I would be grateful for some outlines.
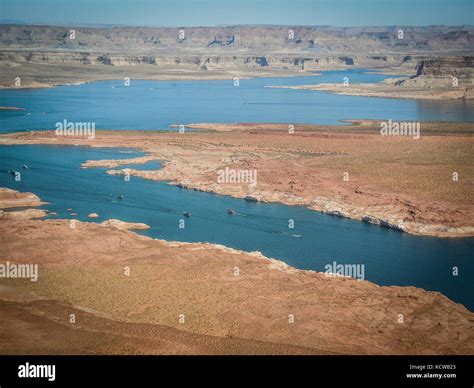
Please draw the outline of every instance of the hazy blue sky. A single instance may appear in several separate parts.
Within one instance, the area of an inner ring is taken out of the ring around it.
[[[151,26],[190,26],[230,24],[272,24],[295,25],[329,25],[346,26],[369,25],[421,25],[444,24],[450,25],[473,24],[474,14],[474,0],[233,0],[70,0],[0,0],[0,20],[16,20],[31,23],[66,24],[117,24]]]

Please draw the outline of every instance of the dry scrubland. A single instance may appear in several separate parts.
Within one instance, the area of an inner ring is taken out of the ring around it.
[[[31,213],[31,209],[12,214],[0,214],[0,244],[4,259],[16,263],[39,263],[40,280],[2,280],[0,295],[2,313],[0,353],[19,353],[294,354],[470,354],[474,352],[473,314],[440,294],[411,287],[381,287],[366,281],[326,277],[322,274],[295,270],[278,261],[209,244],[174,243],[150,239],[119,228],[125,226],[115,222],[99,224],[78,222],[72,230],[67,220],[37,220],[42,214]],[[195,132],[125,131],[98,131],[95,140],[57,136],[51,131],[1,135],[0,144],[85,144],[93,146],[121,146],[141,148],[149,153],[148,157],[137,158],[136,162],[158,159],[165,163],[159,171],[124,170],[134,175],[157,180],[165,179],[176,185],[252,199],[305,205],[315,209],[388,224],[393,219],[402,219],[407,232],[455,236],[472,234],[472,162],[473,144],[471,124],[422,123],[422,139],[383,137],[378,134],[379,123],[360,121],[354,124],[340,127],[295,125],[295,133],[289,134],[287,125],[261,124],[194,124]],[[258,169],[257,187],[216,183],[216,171],[226,166],[236,169]],[[3,190],[0,196],[0,207],[37,206],[41,200],[33,195]],[[88,161],[83,167],[105,164],[111,174],[123,174],[119,164],[131,161]],[[459,171],[459,182],[452,182],[452,171]],[[76,314],[76,324],[69,323],[70,314]],[[179,314],[185,314],[185,323],[179,323]],[[344,171],[349,173],[349,181],[342,180]],[[123,275],[125,267],[130,267],[130,276]],[[404,324],[398,322],[399,313],[404,315]],[[240,275],[234,276],[235,267],[239,267]],[[287,322],[291,313],[296,322]]]
[[[268,259],[257,253],[246,253],[210,244],[167,242],[137,235],[132,232],[90,223],[76,222],[76,227],[71,229],[67,220],[2,220],[0,224],[0,240],[5,260],[16,263],[40,264],[39,280],[32,283],[29,279],[3,280],[0,286],[0,307],[2,311],[0,353],[51,354],[124,354],[393,354],[470,354],[474,352],[472,313],[438,293],[425,291],[412,287],[381,287],[366,281],[342,278],[330,278],[316,272],[295,270],[281,262]],[[25,199],[34,195],[24,194],[17,202],[20,207]],[[7,193],[2,195],[11,199],[15,193]],[[239,276],[235,276],[235,267],[240,268]],[[399,323],[399,314],[403,314],[403,323]],[[73,324],[70,320],[71,314],[76,316]],[[295,322],[289,324],[290,314]]]
[[[180,28],[154,28],[132,27],[94,28],[44,26],[0,25],[0,87],[12,88],[32,88],[128,77],[132,79],[223,79],[276,76],[313,75],[322,70],[361,68],[379,69],[391,74],[416,75],[418,65],[424,62],[428,68],[441,68],[435,62],[439,60],[457,61],[472,55],[474,30],[471,26],[454,27],[442,26],[420,27],[359,27],[345,28],[322,26],[310,27],[294,26],[231,26],[184,28],[184,39],[179,38]],[[460,98],[459,92],[445,93],[445,81],[427,77],[422,80],[436,89],[440,86],[442,90],[432,90],[428,93],[420,93],[418,89],[426,90],[428,86],[406,82],[401,84],[402,88],[381,88],[382,96],[389,94],[410,98],[438,98],[440,94],[448,98]],[[358,91],[356,93],[375,95],[381,91],[379,85],[375,89]],[[457,76],[456,66],[448,65],[448,77]],[[460,90],[473,86],[461,80]],[[399,39],[399,29],[403,29],[403,39]],[[15,78],[20,77],[22,82],[15,84]],[[75,39],[70,38],[72,29]]]
[[[54,132],[40,132],[5,135],[0,138],[0,143],[11,144],[83,144],[95,146],[125,146],[141,148],[151,154],[145,158],[138,158],[136,162],[157,159],[164,162],[163,169],[156,171],[121,170],[120,165],[131,161],[89,161],[84,166],[107,166],[110,174],[121,174],[125,172],[148,179],[167,180],[179,186],[254,200],[303,205],[315,210],[384,225],[415,234],[451,237],[474,235],[472,195],[474,166],[472,160],[473,148],[472,125],[468,123],[421,123],[421,139],[417,140],[406,136],[379,136],[379,122],[359,121],[351,125],[339,126],[295,126],[295,133],[289,134],[287,125],[261,124],[190,124],[193,130],[185,133],[150,131],[98,131],[95,140],[75,138],[56,137]],[[217,183],[217,172],[226,167],[236,170],[256,170],[258,183],[255,187],[244,184]],[[453,180],[453,172],[459,173],[458,181]],[[348,180],[343,180],[345,172]]]
[[[56,354],[474,354],[474,314],[440,294],[411,287],[381,287],[366,281],[327,277],[318,273],[298,270],[256,253],[246,253],[210,244],[167,242],[144,237],[127,230],[147,225],[132,225],[113,220],[100,224],[79,222],[71,229],[67,220],[42,220],[41,199],[32,194],[0,189],[0,246],[5,262],[40,264],[39,282],[3,279],[0,285],[0,353]],[[314,210],[388,226],[415,234],[451,237],[474,236],[472,123],[421,123],[421,139],[380,136],[378,122],[362,120],[343,126],[295,125],[295,133],[289,135],[287,125],[253,123],[233,124],[196,123],[184,133],[152,131],[98,131],[95,139],[56,137],[52,131],[0,135],[0,144],[72,144],[102,147],[136,147],[150,154],[135,161],[162,160],[161,171],[122,170],[123,161],[88,161],[82,168],[104,165],[110,174],[125,174],[159,180],[183,187],[254,200],[303,205]],[[313,75],[324,69],[376,68],[388,74],[413,75],[382,84],[365,86],[355,85],[340,91],[341,84],[317,87],[336,92],[399,98],[471,98],[473,27],[404,27],[404,40],[397,39],[398,28],[294,27],[294,39],[288,39],[288,27],[245,26],[185,29],[186,39],[177,39],[179,29],[125,28],[76,28],[76,40],[69,39],[69,28],[42,26],[1,26],[0,31],[0,87],[42,87],[107,79],[230,79],[238,77]],[[217,183],[217,171],[226,167],[258,171],[257,186]],[[452,89],[452,76],[459,77],[459,88]],[[452,181],[453,172],[459,173],[459,182]],[[69,322],[70,314],[76,314],[76,323]],[[179,323],[179,314],[184,314],[185,322]],[[5,211],[24,206],[26,210]],[[235,267],[239,267],[240,275],[234,276]],[[21,85],[13,84],[20,75]],[[127,266],[131,276],[123,274]]]

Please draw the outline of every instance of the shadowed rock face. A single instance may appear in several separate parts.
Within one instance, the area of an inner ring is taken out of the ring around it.
[[[0,86],[12,87],[12,80],[22,73],[22,87],[38,87],[97,79],[119,78],[133,74],[142,79],[165,77],[202,77],[227,78],[238,72],[243,76],[291,75],[317,71],[357,67],[372,68],[398,67],[406,74],[414,74],[417,61],[456,55],[472,55],[474,28],[469,26],[453,27],[442,26],[424,27],[366,27],[348,28],[321,26],[310,27],[272,26],[240,26],[173,28],[124,27],[100,28],[17,25],[0,25]],[[401,29],[404,38],[399,38]]]
[[[404,66],[409,72],[414,72],[414,62],[403,62],[405,56],[397,54],[383,57],[346,56],[329,55],[325,57],[316,57],[308,55],[290,54],[252,55],[233,54],[229,55],[214,53],[190,54],[156,54],[138,55],[127,53],[100,53],[76,51],[13,51],[0,51],[0,66],[7,66],[12,63],[38,65],[59,65],[64,66],[91,65],[110,66],[119,67],[140,65],[158,67],[188,68],[194,70],[216,70],[264,68],[274,70],[301,71],[299,70],[313,71],[337,68],[350,68],[355,66],[368,67],[393,66]]]
[[[312,27],[260,26],[247,26],[172,28],[119,27],[109,28],[88,28],[10,25],[0,25],[0,46],[6,49],[25,48],[34,49],[53,48],[60,50],[127,52],[149,52],[158,51],[187,52],[212,51],[258,53],[284,52],[357,53],[361,54],[370,52],[385,53],[408,51],[421,51],[425,52],[440,51],[450,52],[458,50],[472,50],[474,29],[470,27],[449,27],[445,26],[423,27],[363,27],[351,28],[316,26]],[[75,38],[70,38],[71,30],[74,30]],[[399,30],[403,30],[403,38],[399,38]],[[184,34],[184,39],[180,39],[180,29]]]
[[[394,83],[395,86],[401,86],[405,88],[415,88],[436,89],[438,94],[444,91],[453,92],[459,92],[462,94],[452,94],[451,98],[473,99],[474,77],[474,57],[470,56],[454,56],[452,57],[445,57],[434,59],[425,59],[419,60],[416,66],[416,74],[409,78],[399,80]]]
[[[267,60],[266,57],[257,57],[255,61],[258,65],[263,66],[267,66],[269,65]]]
[[[455,57],[423,60],[418,63],[416,69],[416,76],[420,76],[425,75],[425,76],[446,77],[455,76],[467,78],[472,76],[474,72],[474,56],[465,56],[463,57]]]
[[[208,47],[213,45],[224,46],[228,46],[234,44],[235,40],[235,39],[234,35],[224,36],[218,35],[220,36],[215,36],[213,40],[208,44]]]
[[[339,57],[339,59],[345,63],[347,65],[354,65],[354,60],[352,58],[348,57]]]

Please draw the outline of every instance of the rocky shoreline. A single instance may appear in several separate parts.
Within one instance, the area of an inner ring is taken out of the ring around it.
[[[229,124],[234,130],[215,132],[205,131],[182,134],[162,131],[131,132],[121,131],[99,131],[95,140],[76,138],[56,137],[53,132],[34,132],[4,135],[0,137],[0,144],[73,144],[112,147],[135,147],[150,154],[136,159],[88,161],[82,167],[104,166],[109,168],[108,174],[125,174],[153,180],[164,180],[181,187],[265,202],[278,202],[290,205],[302,205],[321,212],[377,224],[413,234],[442,237],[474,237],[474,210],[469,201],[471,190],[469,181],[454,182],[450,177],[453,171],[458,171],[466,178],[471,168],[469,157],[473,145],[471,133],[461,124],[427,124],[427,134],[422,138],[424,154],[419,152],[418,143],[408,138],[390,140],[407,149],[405,153],[422,161],[437,151],[440,161],[446,165],[443,173],[435,164],[430,170],[431,178],[425,176],[425,168],[417,168],[418,162],[400,164],[400,168],[393,170],[392,157],[399,157],[388,142],[378,134],[379,123],[365,122],[356,125],[339,126],[333,134],[329,126],[296,126],[296,134],[290,134],[281,126],[269,124]],[[259,171],[258,185],[217,183],[216,171],[225,167]],[[161,170],[149,171],[119,168],[121,164],[144,163],[151,160],[161,160]],[[439,151],[440,147],[450,147],[457,152],[465,152],[465,162],[459,164],[459,158],[451,160],[448,151]],[[411,177],[410,186],[396,187],[405,181]],[[460,134],[448,135],[451,127]],[[356,178],[343,179],[344,172]],[[374,175],[374,162],[377,169]]]
[[[74,38],[69,37],[72,26],[67,28],[60,26],[0,25],[0,88],[40,88],[102,80],[144,79],[159,80],[212,79],[225,79],[257,77],[276,77],[313,75],[325,70],[368,68],[399,74],[413,73],[417,62],[463,55],[472,51],[470,44],[474,30],[468,26],[456,27],[442,26],[420,27],[402,27],[411,38],[401,42],[397,30],[392,27],[339,28],[323,26],[301,26],[294,30],[287,26],[241,26],[193,27],[182,29],[187,38],[177,39],[181,30],[174,28],[137,28],[117,27],[113,29],[74,27]]]
[[[415,85],[411,87],[402,87],[391,85],[388,83],[370,84],[372,83],[360,84],[353,84],[345,85],[341,83],[330,84],[324,83],[314,85],[288,86],[266,86],[269,88],[322,91],[343,95],[369,97],[401,99],[434,100],[454,100],[459,99],[466,100],[470,100],[474,99],[474,89],[471,87],[444,87],[436,86],[428,88]]]
[[[370,83],[359,84],[350,82],[349,77],[346,83],[323,83],[315,85],[283,86],[265,86],[269,88],[278,88],[298,90],[326,91],[335,94],[358,96],[404,99],[433,100],[449,100],[453,99],[470,100],[474,99],[474,57],[470,56],[459,57],[441,58],[426,60],[419,60],[415,69],[415,74],[408,77],[386,79],[382,82],[376,84]]]
[[[382,287],[369,282],[349,278],[329,277],[322,273],[294,269],[278,260],[268,258],[257,252],[248,253],[214,244],[170,242],[154,239],[110,226],[77,221],[72,229],[68,220],[52,220],[0,219],[3,259],[16,264],[39,264],[38,280],[33,282],[16,279],[2,279],[0,284],[1,328],[10,333],[0,344],[0,353],[34,353],[40,348],[42,353],[103,354],[330,354],[473,354],[472,322],[474,314],[440,294],[412,287]],[[29,332],[22,331],[25,324],[30,328]]]

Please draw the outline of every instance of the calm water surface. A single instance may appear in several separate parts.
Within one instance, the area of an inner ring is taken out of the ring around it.
[[[324,271],[324,266],[329,263],[365,264],[365,278],[381,285],[411,285],[440,292],[474,310],[473,284],[474,280],[473,239],[445,239],[413,236],[389,229],[356,221],[322,214],[297,206],[257,203],[175,187],[164,183],[132,177],[130,182],[123,181],[123,177],[106,175],[105,168],[80,169],[80,164],[89,159],[121,159],[142,156],[141,152],[128,153],[121,149],[95,149],[87,147],[25,145],[21,146],[0,146],[0,186],[37,193],[44,201],[51,202],[43,207],[57,213],[56,218],[74,218],[86,221],[100,222],[111,217],[130,222],[144,222],[152,227],[142,233],[159,239],[186,241],[208,241],[248,251],[258,250],[268,256],[281,259],[296,268]],[[192,217],[185,219],[185,229],[177,227],[184,211],[192,212]],[[22,176],[20,183],[15,181],[9,170],[21,171]],[[159,169],[159,162],[142,165],[142,169]],[[452,277],[452,266],[459,266],[459,276]],[[93,212],[99,213],[99,219],[88,219],[87,215]],[[288,229],[288,219],[294,219],[295,229]],[[228,208],[234,209],[240,215],[227,215]],[[71,208],[79,215],[71,216],[67,208]],[[31,168],[23,170],[22,164],[26,164]],[[122,194],[122,201],[116,197]]]
[[[99,213],[98,222],[111,218],[149,224],[151,228],[141,233],[157,238],[184,241],[208,241],[248,251],[258,250],[268,256],[281,259],[297,268],[323,271],[327,263],[365,264],[365,278],[381,285],[411,285],[440,292],[474,310],[474,259],[473,255],[474,239],[445,239],[413,236],[377,226],[313,212],[302,207],[257,203],[178,188],[167,184],[132,177],[130,182],[125,182],[122,177],[106,175],[104,168],[81,169],[80,164],[89,159],[121,159],[142,156],[140,152],[121,149],[95,149],[80,147],[27,145],[23,146],[0,146],[0,186],[35,193],[50,204],[43,206],[59,218],[75,218],[89,222],[88,213]],[[322,92],[264,88],[270,85],[300,85],[327,82],[341,82],[346,75],[351,82],[378,82],[388,76],[378,74],[367,74],[362,70],[324,72],[322,76],[241,80],[239,87],[233,87],[233,80],[215,81],[133,81],[130,87],[124,87],[122,81],[108,81],[38,90],[0,90],[0,106],[23,107],[25,111],[0,111],[0,132],[26,130],[55,129],[55,123],[62,120],[95,122],[96,128],[141,130],[168,129],[169,125],[197,122],[265,122],[339,124],[339,120],[360,118],[406,120],[474,121],[474,105],[463,102],[432,102],[333,95]],[[140,169],[158,169],[161,165],[156,161],[141,165],[122,166]],[[183,230],[178,227],[185,211],[193,213]],[[9,170],[21,171],[22,179],[17,183]],[[452,266],[459,266],[459,277],[452,276]],[[288,229],[288,219],[294,219],[295,229]],[[79,216],[71,216],[67,208],[72,208]],[[234,209],[238,214],[227,215],[228,208]],[[21,169],[25,163],[30,169]]]
[[[74,86],[63,86],[47,89],[25,90],[0,90],[0,106],[25,107],[25,111],[0,111],[0,131],[38,130],[55,129],[55,124],[66,119],[72,122],[94,122],[97,129],[168,129],[169,125],[205,122],[252,122],[341,124],[341,119],[388,119],[404,121],[474,121],[474,103],[458,101],[418,101],[335,95],[314,91],[264,88],[271,85],[300,85],[333,82],[341,83],[346,75],[351,83],[366,82],[378,82],[390,76],[379,74],[368,74],[362,68],[349,71],[329,71],[320,76],[275,78],[242,79],[239,86],[235,88],[233,80],[213,81],[149,81],[131,80],[131,87],[125,87],[122,81],[106,81]]]

